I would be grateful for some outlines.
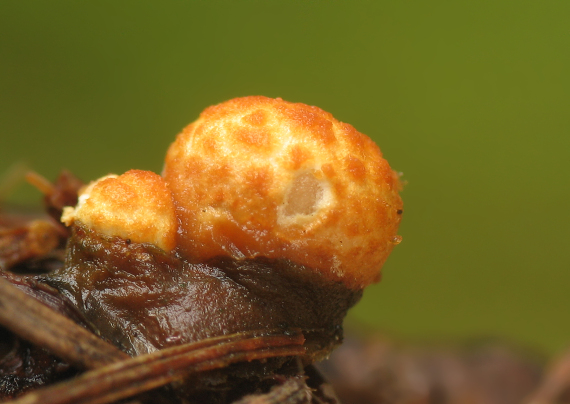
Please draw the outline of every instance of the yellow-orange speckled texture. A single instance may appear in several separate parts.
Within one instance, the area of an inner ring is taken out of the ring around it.
[[[69,221],[64,213],[63,221],[69,225],[72,221],[76,220],[104,234],[121,237],[138,243],[152,243],[166,251],[174,249],[176,242],[177,223],[174,206],[171,194],[163,180],[159,175],[148,171],[136,170],[131,170],[122,175],[105,177],[93,183],[84,190],[80,197],[80,202],[74,212],[68,213]]]
[[[234,99],[206,109],[197,121],[186,127],[171,146],[167,154],[163,176],[172,193],[180,226],[178,233],[178,249],[189,260],[197,262],[219,255],[228,255],[238,259],[255,257],[284,258],[317,269],[330,279],[342,281],[351,288],[360,288],[378,280],[381,267],[397,241],[397,229],[400,222],[402,205],[398,175],[392,170],[375,143],[349,125],[335,120],[332,115],[316,107],[258,96]]]

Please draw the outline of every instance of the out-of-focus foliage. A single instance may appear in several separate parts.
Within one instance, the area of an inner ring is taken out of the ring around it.
[[[405,209],[401,232],[403,239],[384,268],[383,282],[369,289],[351,317],[405,338],[461,338],[485,335],[499,335],[553,353],[570,343],[570,324],[566,319],[570,305],[570,212],[568,208],[570,169],[567,156],[570,149],[570,2],[533,0],[369,2],[291,1],[61,1],[3,0],[0,4],[0,176],[14,164],[25,163],[51,179],[64,167],[86,180],[132,168],[160,171],[164,153],[177,132],[209,105],[237,96],[259,94],[317,105],[375,139],[394,168],[403,172],[408,184],[403,193]],[[22,184],[9,195],[9,201],[29,204],[39,198],[37,192]]]

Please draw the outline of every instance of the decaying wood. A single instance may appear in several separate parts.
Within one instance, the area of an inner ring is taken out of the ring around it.
[[[35,344],[48,349],[57,356],[78,367],[92,369],[128,358],[128,356],[112,345],[104,341],[82,327],[19,290],[4,278],[0,277],[0,323],[19,336]]]
[[[20,225],[7,228],[0,223],[0,269],[7,269],[27,260],[46,256],[61,243],[62,235],[62,228],[51,220],[37,219]]]
[[[75,379],[49,387],[37,390],[9,403],[14,404],[65,404],[69,403],[94,404],[110,403],[166,384],[185,377],[190,374],[224,367],[236,362],[257,360],[282,356],[295,356],[304,354],[303,335],[299,331],[289,335],[267,335],[255,337],[252,333],[246,333],[214,338],[161,350],[153,353],[136,357],[86,373]]]
[[[53,184],[42,176],[35,172],[29,171],[26,175],[26,180],[40,191],[44,196],[44,205],[48,214],[59,224],[63,208],[66,206],[76,206],[78,199],[78,195],[80,188],[85,184],[67,170],[63,170]],[[62,230],[67,231],[63,225],[62,225]]]
[[[0,270],[7,270],[21,263],[40,258],[46,259],[52,257],[59,260],[63,260],[63,248],[69,233],[68,229],[59,222],[64,206],[72,206],[76,204],[78,192],[83,183],[69,172],[63,171],[53,184],[42,176],[32,171],[27,171],[25,177],[29,183],[35,186],[44,196],[44,207],[49,216],[29,215],[19,215],[3,214],[0,207]]]
[[[76,403],[110,403],[172,382],[193,373],[224,367],[236,362],[258,360],[272,357],[304,355],[304,338],[299,330],[291,330],[284,334],[283,330],[249,332],[214,338],[161,350],[151,354],[132,358],[75,323],[20,290],[6,279],[0,277],[0,323],[19,336],[48,349],[58,356],[80,368],[96,369],[68,382],[64,382],[26,394],[11,403],[49,403],[53,404]]]

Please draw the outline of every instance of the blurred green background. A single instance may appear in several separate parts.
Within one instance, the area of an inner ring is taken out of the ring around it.
[[[400,233],[404,238],[384,267],[383,282],[368,289],[362,301],[349,316],[403,340],[456,340],[493,335],[553,354],[570,345],[570,208],[570,163],[570,1],[513,0],[443,1],[144,1],[140,0],[60,1],[1,0],[0,5],[0,175],[7,173],[13,164],[24,162],[52,180],[64,166],[87,181],[111,172],[120,173],[132,168],[160,171],[166,148],[183,126],[194,120],[204,107],[238,96],[259,94],[318,106],[374,138],[395,170],[402,171],[408,184],[403,192],[405,211]],[[32,204],[40,194],[23,183],[4,196],[11,203]]]

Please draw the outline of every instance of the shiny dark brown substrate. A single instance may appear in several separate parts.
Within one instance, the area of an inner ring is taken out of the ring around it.
[[[308,363],[329,353],[342,340],[342,322],[347,310],[359,300],[361,292],[348,289],[342,284],[329,281],[308,268],[300,267],[286,261],[261,258],[239,261],[226,258],[218,258],[202,264],[191,264],[172,254],[166,254],[152,245],[132,243],[121,238],[104,236],[80,226],[76,226],[69,241],[65,266],[44,278],[47,282],[65,294],[103,336],[131,355],[138,355],[171,346],[238,332],[268,329],[301,329],[306,337],[307,356],[303,362]]]

